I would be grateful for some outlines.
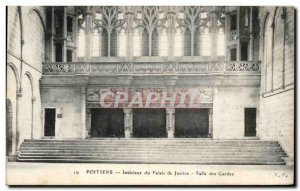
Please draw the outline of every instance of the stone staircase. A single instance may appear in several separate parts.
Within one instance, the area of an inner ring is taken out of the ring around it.
[[[285,163],[283,159],[286,155],[278,143],[274,141],[248,140],[222,140],[200,139],[194,139],[190,138],[186,139],[169,139],[165,138],[155,139],[139,139],[135,138],[131,139],[104,138],[102,139],[73,140],[25,140],[21,146],[17,161],[28,162],[47,162],[60,163],[64,162],[69,163],[139,163],[184,164],[218,164],[223,165],[232,164],[237,165],[241,164],[246,165],[284,165]]]

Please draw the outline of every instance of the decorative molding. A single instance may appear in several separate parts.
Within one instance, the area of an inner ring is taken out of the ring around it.
[[[127,74],[193,74],[214,73],[237,72],[260,72],[260,62],[252,61],[231,61],[225,62],[222,61],[218,62],[155,62],[151,63],[133,62],[118,63],[120,62],[108,63],[83,63],[79,62],[75,63],[43,63],[43,74],[89,74],[94,75]]]

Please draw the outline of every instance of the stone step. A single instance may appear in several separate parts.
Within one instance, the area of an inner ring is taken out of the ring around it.
[[[193,160],[204,159],[219,160],[217,159],[229,160],[233,159],[258,160],[263,160],[270,161],[272,160],[281,161],[283,156],[275,155],[258,155],[254,156],[244,155],[237,156],[231,155],[177,155],[177,156],[165,154],[165,155],[142,154],[132,154],[129,156],[124,154],[107,155],[92,154],[90,155],[53,155],[49,154],[39,155],[28,155],[22,154],[18,156],[20,157],[18,158],[66,158],[64,159],[73,158],[89,158],[110,159],[134,159],[134,158],[138,159],[142,158],[147,159],[170,160],[174,158],[177,160],[180,159]]]
[[[223,151],[233,151],[240,152],[251,151],[255,152],[274,151],[279,151],[283,150],[279,147],[270,148],[268,147],[262,147],[258,148],[250,147],[244,147],[240,148],[234,147],[223,148],[219,147],[206,147],[202,148],[198,147],[185,147],[181,148],[177,147],[130,147],[120,147],[116,148],[104,147],[87,147],[89,148],[81,147],[75,147],[69,146],[71,147],[66,147],[60,146],[62,147],[24,147],[20,148],[20,151],[37,150],[51,150],[49,151],[56,150],[76,150],[74,151],[86,150],[90,151],[99,150],[113,151],[114,150],[118,151],[122,150],[123,151],[148,150],[160,150],[168,152],[170,150],[190,151],[188,152],[196,151],[212,151],[212,150],[216,152]]]
[[[193,143],[214,144],[252,144],[250,145],[257,144],[277,144],[277,142],[275,141],[270,141],[250,140],[219,140],[205,139],[207,140],[199,139],[191,139],[187,140],[183,139],[170,139],[165,138],[161,139],[131,139],[105,139],[97,140],[99,139],[93,140],[88,139],[84,140],[25,140],[24,143],[34,143],[32,144],[41,143],[49,143],[53,144],[57,143],[62,144],[68,143],[75,144],[77,143],[84,144],[107,143],[114,144],[121,144],[126,143],[130,144],[130,143],[134,144],[141,143],[154,143],[152,144],[159,143]]]
[[[246,155],[268,155],[273,154],[282,155],[286,154],[282,151],[278,151],[252,152],[245,152],[225,151],[217,151],[219,152],[212,151],[208,151],[190,152],[189,150],[183,151],[172,150],[167,152],[163,150],[134,150],[129,152],[131,152],[131,154],[136,153],[146,153],[159,154],[163,153],[176,154],[189,154],[204,155],[208,155],[212,154],[213,155]],[[39,151],[33,150],[27,150],[29,151],[24,150],[23,152],[22,150],[22,154],[44,154],[42,153],[49,154],[67,154],[78,153],[78,151],[70,150],[37,150]],[[93,153],[97,154],[97,153],[101,154],[105,154],[118,153],[116,154],[124,153],[128,154],[128,150],[102,150],[90,151],[84,150],[79,153],[84,154],[88,154],[86,155]]]
[[[112,162],[123,161],[127,163],[177,163],[200,164],[284,164],[282,157],[286,156],[284,152],[278,143],[274,141],[244,140],[222,140],[200,139],[167,139],[163,138],[159,139],[112,139],[72,140],[26,140],[22,143],[18,157],[18,161],[45,162]]]
[[[69,154],[74,153],[91,154],[93,153],[98,154],[96,153],[103,154],[114,154],[112,153],[120,154],[125,153],[126,155],[129,151],[132,154],[138,153],[140,154],[147,153],[158,154],[162,154],[166,153],[174,155],[178,154],[179,155],[187,155],[191,153],[194,153],[200,155],[263,155],[284,155],[286,154],[282,151],[262,152],[253,152],[245,151],[247,152],[233,151],[228,151],[230,152],[222,151],[215,152],[213,151],[196,151],[198,152],[192,151],[183,151],[185,152],[177,151],[168,151],[170,152],[164,151],[154,150],[150,151],[144,150],[140,150],[134,151],[130,150],[118,151],[108,151],[110,150],[103,151],[99,150],[95,151],[89,151],[91,152],[86,151],[74,152],[70,150],[66,151],[62,150],[58,151],[51,150],[42,150],[38,151],[23,151],[20,153],[27,154],[37,154],[41,153],[58,154],[65,154],[63,153]]]

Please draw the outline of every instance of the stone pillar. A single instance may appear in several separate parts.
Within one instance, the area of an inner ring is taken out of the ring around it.
[[[126,33],[127,41],[126,54],[126,58],[128,62],[131,62],[133,57],[133,42],[134,44],[133,39],[133,24],[134,12],[130,11],[128,11],[128,13],[127,11],[125,15],[126,17]]]
[[[241,50],[240,46],[241,48],[240,43],[241,43],[240,40],[240,7],[237,7],[237,50],[236,61],[241,61]]]
[[[89,7],[87,8],[86,17],[86,22],[85,39],[85,59],[86,61],[90,61],[91,59],[91,53],[90,55],[91,46],[92,24],[92,13],[90,11],[91,8]]]
[[[211,52],[211,56],[213,60],[217,60],[217,49],[216,47],[218,46],[217,41],[218,29],[217,25],[218,19],[217,20],[216,10],[213,10],[210,14],[211,22],[212,20],[211,33],[212,45]]]
[[[50,36],[49,42],[48,47],[49,45],[49,60],[47,61],[51,62],[55,62],[55,47],[54,49],[55,45],[54,43],[55,33],[55,11],[54,13],[55,8],[52,7],[51,10],[51,18],[53,22],[51,22],[51,27],[49,36]]]
[[[133,137],[133,112],[131,108],[124,108],[123,111],[125,116],[124,117],[124,130],[125,138],[129,138]]]
[[[92,109],[88,108],[86,110],[86,127],[85,134],[85,138],[89,138],[90,137],[91,123],[92,113],[91,115],[91,110]]]
[[[34,139],[34,120],[35,122],[34,115],[35,117],[34,112],[34,104],[36,100],[36,97],[32,97],[32,108],[30,109],[32,109],[31,124],[31,139]]]
[[[174,37],[175,27],[174,29],[175,25],[175,16],[176,12],[172,10],[172,8],[170,8],[170,9],[167,13],[168,30],[168,60],[172,61],[174,58]]]
[[[62,62],[66,62],[67,60],[67,7],[64,7],[63,14],[63,38],[64,40],[62,42]]]
[[[253,15],[252,17],[253,12],[253,8],[251,6],[250,8],[250,20],[249,24],[250,28],[250,35],[249,50],[249,61],[253,61],[254,54],[253,47],[253,40],[254,42],[253,33],[253,17],[252,19]]]
[[[85,139],[86,135],[86,89],[87,88],[83,87],[81,89],[81,129],[82,127],[81,138],[84,139]]]
[[[19,143],[20,135],[20,124],[19,126],[20,122],[19,124],[20,114],[19,110],[20,108],[20,100],[22,96],[22,90],[21,87],[18,91],[17,89],[16,105],[16,132],[15,145],[14,143],[15,147],[15,150],[13,154],[17,155],[18,154],[20,142]],[[13,140],[14,142],[14,139]]]
[[[230,30],[230,14],[226,13],[225,16],[225,27],[224,31],[225,35],[225,60],[228,61],[230,60],[230,48],[229,44],[230,44],[229,42],[231,37]]]
[[[166,127],[168,138],[174,138],[175,132],[175,109],[173,108],[167,108],[166,111]]]
[[[213,138],[213,108],[209,108],[208,110],[209,122],[209,131],[208,136],[209,138]]]

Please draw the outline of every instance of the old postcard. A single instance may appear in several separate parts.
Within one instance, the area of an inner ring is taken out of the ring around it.
[[[6,185],[294,185],[294,145],[295,43],[295,8],[289,6],[102,6],[7,6],[7,45],[6,134]]]

